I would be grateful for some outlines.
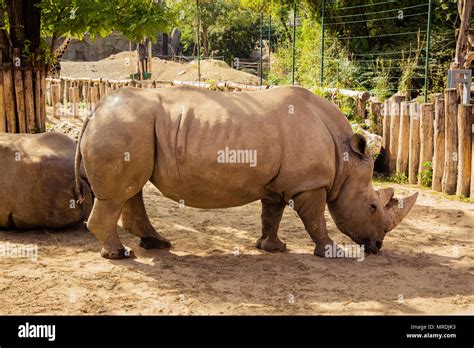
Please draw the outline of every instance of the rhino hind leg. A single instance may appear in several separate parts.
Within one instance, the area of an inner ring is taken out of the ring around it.
[[[286,244],[279,239],[277,235],[279,226],[285,206],[285,203],[270,203],[262,200],[262,211],[261,215],[262,225],[262,233],[261,237],[257,241],[256,246],[257,248],[272,252],[275,251],[286,251]]]
[[[326,202],[326,192],[325,188],[315,190],[302,192],[294,197],[295,208],[304,225],[306,230],[316,245],[314,252],[315,255],[322,257],[326,257],[326,250],[327,246],[333,247],[335,244],[328,235],[324,214]]]
[[[142,190],[127,201],[122,210],[122,214],[121,218],[124,228],[136,236],[140,237],[140,246],[146,249],[163,249],[171,247],[171,243],[165,238],[158,233],[152,225],[146,212],[143,199]]]
[[[102,244],[101,256],[110,259],[120,259],[132,256],[131,249],[125,247],[120,240],[117,233],[117,224],[124,202],[110,199],[104,200],[96,199],[93,206],[87,225],[88,228]]]

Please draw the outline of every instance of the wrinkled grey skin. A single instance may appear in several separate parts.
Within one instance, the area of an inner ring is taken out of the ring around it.
[[[143,203],[142,188],[149,180],[167,197],[191,207],[211,209],[238,206],[258,200],[262,201],[262,235],[257,242],[257,247],[269,251],[283,251],[287,246],[276,236],[285,205],[291,201],[316,246],[314,254],[325,257],[325,247],[334,245],[327,232],[323,213],[327,202],[332,217],[341,231],[373,253],[378,252],[386,233],[394,228],[409,212],[416,200],[416,194],[403,200],[395,200],[391,189],[375,191],[372,186],[373,161],[364,138],[353,133],[347,120],[335,105],[303,88],[295,87],[278,87],[270,90],[246,93],[224,93],[189,87],[176,87],[164,89],[121,89],[101,101],[92,117],[84,125],[76,155],[76,172],[80,167],[82,157],[86,173],[96,198],[88,224],[89,229],[103,244],[101,255],[107,258],[122,258],[129,255],[129,250],[123,246],[117,235],[116,225],[120,215],[125,229],[141,238],[140,245],[146,248],[168,248],[171,244],[154,229],[148,218]],[[256,166],[246,163],[218,163],[218,152],[226,148],[254,150],[257,154]]]
[[[0,133],[0,229],[38,229],[45,228],[52,229],[65,227],[85,221],[88,217],[92,207],[92,196],[88,184],[79,177],[79,183],[84,194],[84,200],[82,205],[76,204],[74,164],[75,143],[65,135],[55,133],[33,134],[12,134]]]

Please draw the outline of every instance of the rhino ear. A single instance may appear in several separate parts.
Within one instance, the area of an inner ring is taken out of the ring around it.
[[[355,152],[360,155],[362,159],[368,159],[370,156],[367,144],[365,137],[359,134],[356,133],[352,135],[350,142],[351,149]]]

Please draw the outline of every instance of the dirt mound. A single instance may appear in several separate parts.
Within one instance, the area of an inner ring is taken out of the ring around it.
[[[123,52],[109,57],[103,60],[94,62],[83,62],[61,61],[62,68],[61,75],[65,77],[105,78],[116,79],[128,79],[131,73],[134,73],[136,69],[137,55],[135,51],[130,52]],[[230,68],[228,64],[222,61],[214,60],[203,60],[201,63],[201,81],[211,80],[222,81],[230,81],[248,84],[259,84],[259,79],[257,76]],[[198,66],[195,61],[187,63],[181,63],[153,58],[152,63],[152,79],[163,80],[198,81]]]

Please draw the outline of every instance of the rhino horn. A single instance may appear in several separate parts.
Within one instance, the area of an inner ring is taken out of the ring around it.
[[[418,191],[412,195],[401,199],[391,198],[385,207],[386,212],[389,217],[389,223],[386,232],[388,232],[395,228],[406,216],[410,211],[415,203],[418,196]]]
[[[384,207],[389,203],[390,199],[392,199],[394,195],[394,189],[390,187],[391,188],[382,188],[376,191],[379,196],[380,201],[382,206]]]

